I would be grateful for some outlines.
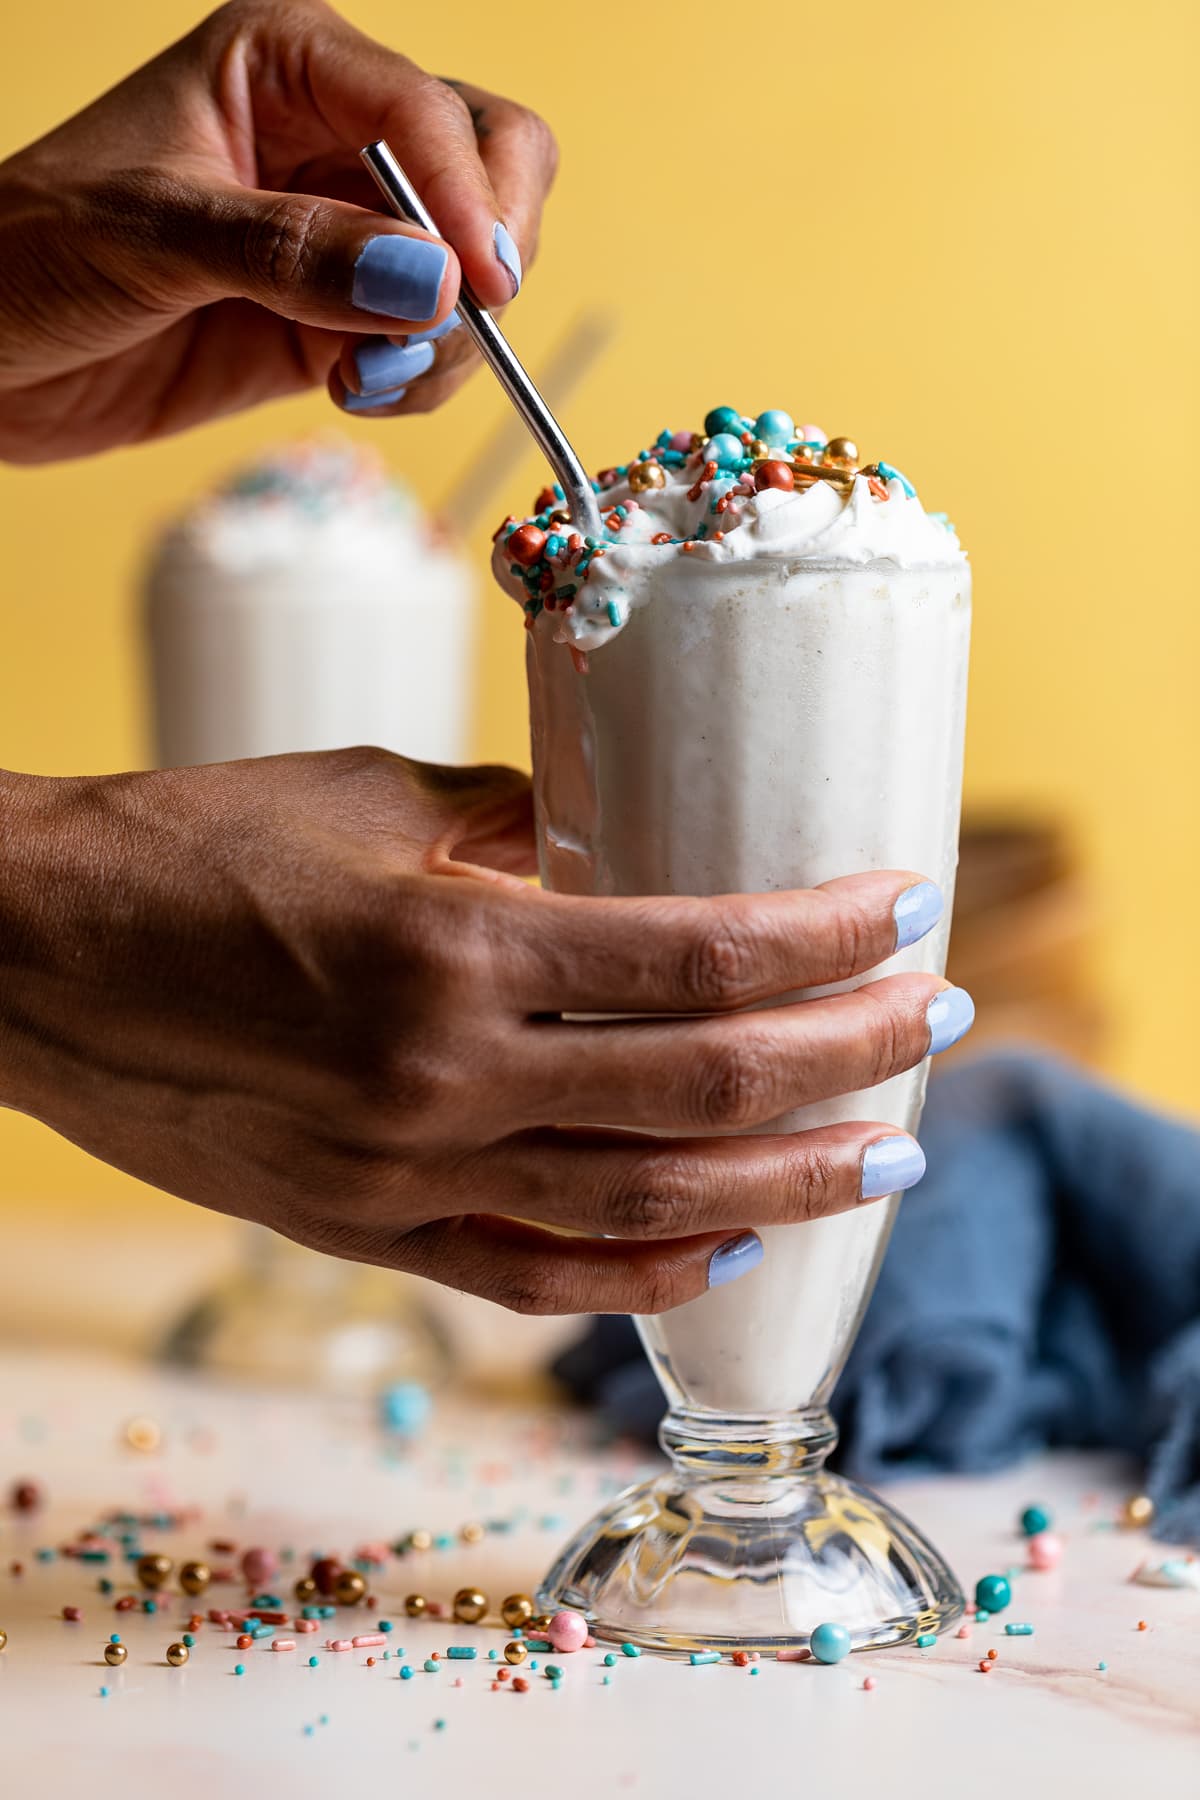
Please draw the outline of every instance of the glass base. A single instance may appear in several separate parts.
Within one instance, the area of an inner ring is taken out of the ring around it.
[[[659,1435],[674,1465],[668,1472],[617,1497],[569,1543],[537,1591],[540,1609],[575,1608],[587,1615],[595,1637],[675,1654],[704,1649],[770,1652],[805,1649],[816,1625],[835,1622],[848,1630],[853,1650],[890,1647],[951,1626],[964,1611],[964,1597],[949,1567],[914,1526],[879,1496],[821,1467],[837,1437],[828,1413],[817,1409],[783,1419],[724,1419],[684,1412],[669,1413]]]

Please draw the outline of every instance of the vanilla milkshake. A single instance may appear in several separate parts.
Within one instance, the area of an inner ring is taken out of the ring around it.
[[[867,869],[909,868],[939,883],[947,902],[940,929],[872,973],[943,970],[956,865],[970,611],[970,570],[953,530],[941,515],[926,513],[908,479],[884,462],[859,468],[855,448],[773,410],[750,420],[721,407],[698,434],[665,432],[633,462],[599,477],[604,539],[579,539],[547,493],[532,520],[505,523],[495,545],[496,574],[526,608],[535,788],[543,879],[554,890],[585,894],[713,894],[802,888]],[[766,1256],[753,1274],[639,1326],[673,1406],[755,1416],[824,1404],[843,1364],[884,1252],[897,1196],[824,1221],[762,1230]],[[841,1120],[878,1120],[912,1131],[919,1121],[926,1075],[923,1065],[874,1089],[801,1109],[763,1129],[793,1131]]]
[[[164,534],[153,555],[146,582],[147,623],[158,760],[167,767],[371,743],[431,762],[462,762],[469,753],[474,582],[467,562],[440,538],[410,493],[388,476],[377,457],[335,440],[282,446],[205,498]]]

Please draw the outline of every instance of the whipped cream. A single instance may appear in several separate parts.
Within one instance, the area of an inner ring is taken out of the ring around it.
[[[536,619],[544,609],[558,614],[556,638],[585,652],[609,641],[660,586],[671,564],[681,562],[702,580],[701,571],[741,572],[754,581],[762,578],[761,564],[839,568],[877,564],[898,569],[965,568],[966,555],[945,515],[926,512],[910,480],[884,462],[860,469],[827,461],[826,439],[809,425],[795,441],[772,445],[753,438],[754,428],[764,420],[792,422],[782,413],[738,421],[745,428],[741,445],[727,431],[708,435],[665,432],[625,468],[606,471],[595,484],[606,526],[603,538],[581,538],[568,523],[556,490],[545,491],[539,511],[525,520],[508,520],[497,535],[492,564],[498,581]],[[523,560],[542,535],[546,543],[533,562]],[[656,485],[647,485],[649,465]]]

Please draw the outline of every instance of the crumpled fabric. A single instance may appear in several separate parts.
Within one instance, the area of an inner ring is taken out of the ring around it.
[[[1043,1055],[1008,1051],[965,1064],[932,1082],[921,1133],[929,1171],[903,1202],[876,1291],[832,1404],[841,1432],[838,1465],[870,1483],[928,1471],[990,1473],[1046,1448],[1120,1449],[1144,1463],[1143,1489],[1156,1502],[1155,1535],[1171,1544],[1200,1541],[1200,1131],[1146,1110],[1079,1071]],[[612,1428],[650,1437],[663,1411],[662,1396],[629,1319],[604,1318],[558,1360],[556,1372],[578,1397],[600,1408]]]

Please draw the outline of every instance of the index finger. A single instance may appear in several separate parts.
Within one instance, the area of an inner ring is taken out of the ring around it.
[[[840,878],[813,889],[753,895],[623,898],[570,896],[529,889],[512,896],[510,993],[529,1012],[720,1012],[752,1005],[793,991],[838,983],[867,971],[926,935],[943,915],[943,900],[938,886],[911,872],[891,871]]]

